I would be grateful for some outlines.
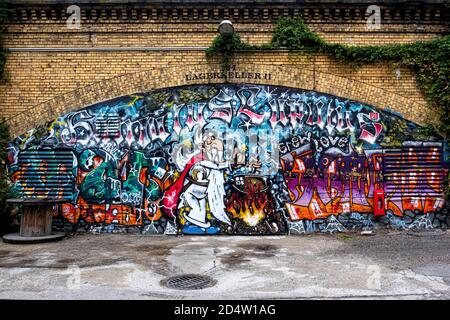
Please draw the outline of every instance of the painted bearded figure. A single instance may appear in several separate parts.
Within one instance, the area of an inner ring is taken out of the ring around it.
[[[189,233],[216,233],[220,231],[218,227],[212,226],[207,219],[208,210],[214,218],[227,225],[231,225],[231,221],[226,212],[224,202],[225,191],[224,170],[230,166],[229,162],[224,160],[224,144],[214,133],[210,132],[203,135],[201,133],[201,129],[197,127],[194,136],[194,143],[196,146],[196,150],[184,156],[181,149],[176,151],[174,157],[174,161],[181,173],[179,177],[172,186],[166,190],[163,200],[163,209],[169,217],[175,218],[177,212],[180,212],[182,208],[188,208],[183,215],[186,222],[182,232]]]
[[[188,206],[190,209],[189,213],[184,215],[186,220],[196,226],[203,228],[208,228],[212,226],[206,220],[207,211],[205,206],[208,202],[210,213],[218,220],[231,226],[231,222],[225,210],[224,199],[225,191],[224,186],[225,184],[223,171],[229,166],[229,163],[224,161],[223,156],[223,142],[219,140],[212,134],[205,135],[202,145],[198,147],[201,151],[203,160],[195,164],[190,170],[184,188],[184,192],[180,195],[179,209],[184,206]],[[214,228],[208,231],[216,231]]]

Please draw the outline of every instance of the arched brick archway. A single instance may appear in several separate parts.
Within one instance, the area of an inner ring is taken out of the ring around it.
[[[12,136],[17,136],[69,112],[106,100],[132,93],[150,91],[155,89],[197,84],[220,83],[225,82],[223,78],[188,80],[186,75],[217,73],[220,68],[217,64],[204,64],[173,65],[168,67],[156,67],[135,73],[124,74],[83,87],[56,97],[43,103],[30,107],[25,111],[7,120]],[[408,98],[376,86],[345,77],[308,68],[301,68],[297,65],[257,65],[237,64],[235,68],[238,73],[245,72],[249,73],[270,74],[270,79],[262,77],[250,79],[245,79],[232,77],[227,79],[227,83],[239,83],[244,82],[298,88],[317,91],[369,104],[382,109],[388,109],[402,114],[411,121],[421,124],[425,120],[420,115],[429,111],[424,103],[412,103]]]
[[[441,137],[424,134],[421,127],[393,113],[347,97],[351,94],[376,104],[376,97],[387,93],[331,75],[311,74],[311,70],[289,72],[286,67],[276,66],[261,70],[249,68],[247,75],[261,73],[240,84],[236,74],[230,73],[232,83],[206,83],[183,85],[191,79],[205,78],[203,69],[197,66],[185,70],[191,73],[182,77],[172,69],[145,71],[105,81],[84,91],[72,93],[67,100],[55,100],[62,105],[46,114],[49,119],[60,118],[13,140],[8,147],[8,168],[16,193],[42,197],[58,197],[66,200],[58,214],[58,226],[63,229],[82,226],[89,229],[110,232],[131,226],[135,231],[145,233],[223,234],[275,234],[342,231],[348,228],[371,228],[376,189],[386,189],[386,200],[381,211],[388,216],[387,224],[393,223],[431,226],[433,222],[422,213],[438,214],[440,220],[448,218],[439,211],[443,204],[443,167],[435,165],[443,160],[443,142]],[[343,98],[323,91],[347,95]],[[276,81],[268,74],[281,76]],[[394,96],[389,99],[406,99]]]

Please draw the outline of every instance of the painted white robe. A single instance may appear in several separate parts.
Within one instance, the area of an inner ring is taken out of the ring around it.
[[[231,222],[226,212],[224,201],[225,191],[224,186],[225,182],[222,170],[228,167],[228,163],[224,162],[219,164],[206,160],[204,160],[197,164],[209,170],[207,175],[208,187],[196,184],[192,184],[185,190],[181,196],[182,202],[190,207],[191,209],[185,219],[196,225],[205,228],[210,227],[210,223],[206,221],[206,198],[208,201],[211,213],[215,218],[224,223],[231,225]]]

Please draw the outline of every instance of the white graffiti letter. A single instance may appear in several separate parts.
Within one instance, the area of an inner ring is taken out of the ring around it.
[[[81,27],[81,20],[80,7],[76,5],[72,5],[67,8],[67,14],[71,14],[66,21],[66,25],[68,29],[80,29]]]
[[[379,6],[375,5],[371,5],[366,9],[366,14],[370,14],[370,15],[367,19],[367,27],[369,30],[380,29],[381,27],[381,10]]]
[[[233,96],[221,90],[218,95],[213,98],[209,101],[208,108],[213,112],[209,119],[221,119],[227,122],[227,123],[231,123],[231,121],[233,114],[233,110],[231,102],[233,98]]]

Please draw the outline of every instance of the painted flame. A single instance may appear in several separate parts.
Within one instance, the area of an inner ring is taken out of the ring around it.
[[[242,220],[249,226],[253,227],[257,225],[264,219],[266,215],[264,211],[266,201],[265,197],[260,197],[261,199],[258,201],[255,196],[250,200],[237,200],[233,201],[231,206],[227,210],[232,213],[233,217],[238,218]]]

